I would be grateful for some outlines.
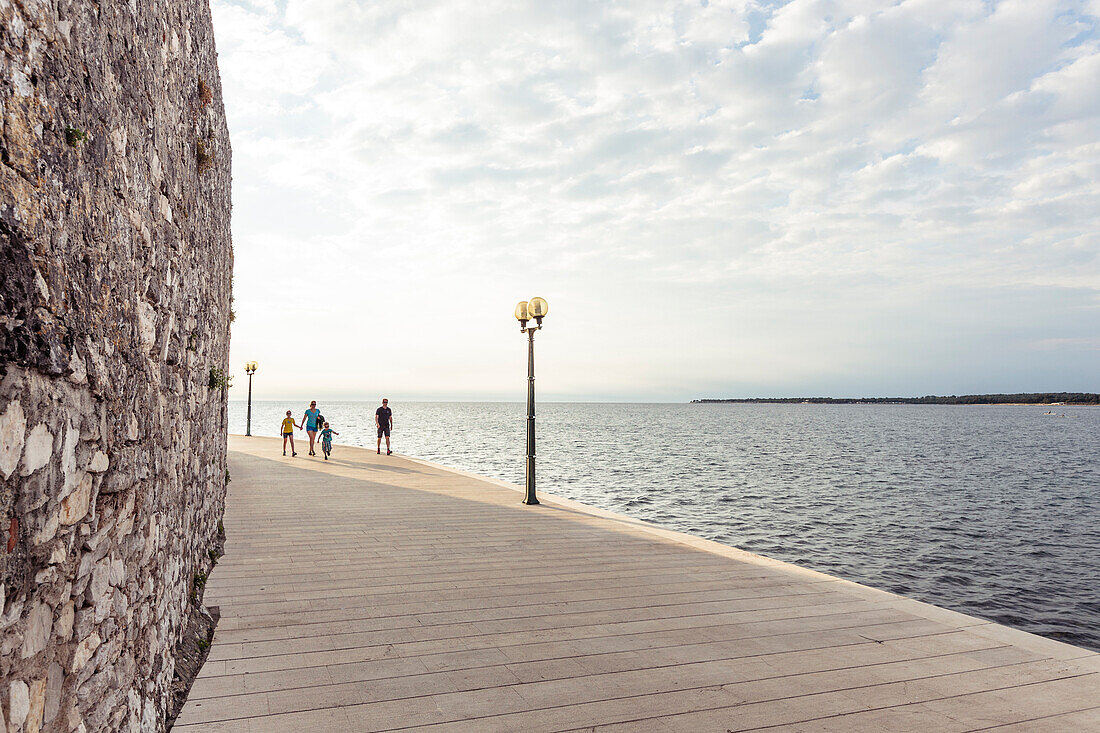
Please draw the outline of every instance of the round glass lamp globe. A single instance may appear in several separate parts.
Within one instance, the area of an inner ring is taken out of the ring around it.
[[[542,297],[535,297],[530,300],[528,304],[528,312],[532,318],[540,318],[546,316],[548,313],[548,304]]]
[[[521,301],[516,305],[514,313],[517,320],[524,321],[530,320],[531,318],[528,311],[528,301]]]

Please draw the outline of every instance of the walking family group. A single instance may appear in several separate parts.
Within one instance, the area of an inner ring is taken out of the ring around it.
[[[297,456],[294,443],[294,429],[305,430],[309,438],[309,456],[316,456],[315,447],[317,437],[320,432],[322,454],[327,461],[332,451],[332,436],[341,434],[332,429],[330,424],[321,413],[314,399],[305,411],[300,424],[296,422],[292,416],[292,410],[287,410],[281,425],[281,433],[283,440],[283,456],[287,455],[287,443],[289,442],[292,457]],[[377,452],[381,454],[381,441],[385,439],[388,455],[392,455],[391,442],[391,431],[393,424],[392,410],[388,405],[388,399],[384,399],[374,415],[377,431]]]

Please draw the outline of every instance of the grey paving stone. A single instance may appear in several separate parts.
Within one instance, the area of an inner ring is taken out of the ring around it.
[[[206,602],[221,606],[222,622],[176,731],[373,731],[407,729],[449,731],[728,731],[770,727],[793,731],[968,730],[998,725],[1010,730],[1090,729],[1100,709],[1100,655],[665,529],[547,495],[539,507],[522,507],[517,489],[415,460],[338,446],[338,461],[282,458],[277,439],[231,437],[226,553],[207,583]]]

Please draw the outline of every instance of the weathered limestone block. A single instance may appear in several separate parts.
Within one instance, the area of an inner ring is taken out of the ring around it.
[[[40,603],[35,605],[28,616],[24,633],[22,656],[25,659],[43,651],[46,647],[52,629],[53,611],[49,606]]]
[[[110,562],[107,558],[99,562],[93,572],[91,581],[87,589],[85,596],[86,605],[97,609],[105,604],[108,599],[110,570]]]
[[[89,636],[84,639],[77,645],[72,658],[71,670],[74,672],[78,671],[84,667],[101,644],[101,640],[97,632],[92,632]]]
[[[86,470],[92,473],[98,473],[106,471],[109,466],[108,456],[101,451],[96,451],[92,459],[87,466]]]
[[[51,512],[44,517],[40,527],[35,532],[32,538],[32,544],[36,546],[46,544],[55,537],[60,523],[60,516],[59,512]]]
[[[86,474],[78,481],[76,490],[62,498],[58,518],[59,523],[65,525],[71,525],[81,520],[87,515],[91,499],[92,479],[91,474]]]
[[[16,400],[12,400],[0,416],[0,472],[6,480],[14,472],[23,449],[25,438],[24,431],[26,422],[21,404]]]
[[[0,630],[7,629],[20,619],[26,600],[25,595],[17,598],[10,598],[6,606],[6,611],[0,618]]]
[[[22,475],[27,476],[46,465],[52,453],[53,447],[53,436],[45,424],[40,423],[28,434],[24,449]]]
[[[63,485],[58,498],[62,499],[69,495],[77,486],[81,476],[76,470],[76,450],[80,436],[79,430],[75,429],[70,421],[65,431],[65,435],[61,450],[61,469],[63,477]]]
[[[10,683],[10,689],[8,706],[9,712],[8,725],[15,730],[22,730],[26,719],[30,711],[30,693],[28,684],[21,680],[16,680]]]
[[[230,159],[208,0],[57,2],[0,0],[0,275],[0,721],[0,731],[163,731],[174,666],[171,656],[191,607],[194,574],[208,571],[224,499],[226,392],[209,387],[211,369],[226,369],[231,299]]]
[[[51,663],[49,667],[46,688],[46,694],[44,702],[44,723],[49,724],[56,718],[59,711],[62,692],[62,686],[64,678],[64,674],[62,668],[56,663]]]
[[[42,725],[45,709],[45,701],[47,686],[47,679],[44,678],[33,681],[30,686],[29,699],[29,709],[24,729],[28,733],[39,733],[42,729]]]
[[[66,641],[71,638],[75,616],[75,605],[72,600],[64,604],[64,605],[59,613],[58,618],[54,626],[54,631],[60,641]]]

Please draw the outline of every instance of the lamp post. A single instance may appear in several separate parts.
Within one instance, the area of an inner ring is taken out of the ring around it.
[[[246,435],[251,437],[251,419],[252,377],[256,371],[258,366],[256,361],[246,362],[245,368],[249,378],[248,400],[247,413]]]
[[[528,337],[527,449],[526,462],[526,493],[522,503],[530,505],[538,505],[535,488],[535,432],[534,391],[534,331],[542,329],[542,321],[548,312],[548,304],[543,298],[537,297],[518,303],[514,313],[521,326],[521,332],[525,332]],[[536,327],[528,327],[529,320],[535,320]]]

